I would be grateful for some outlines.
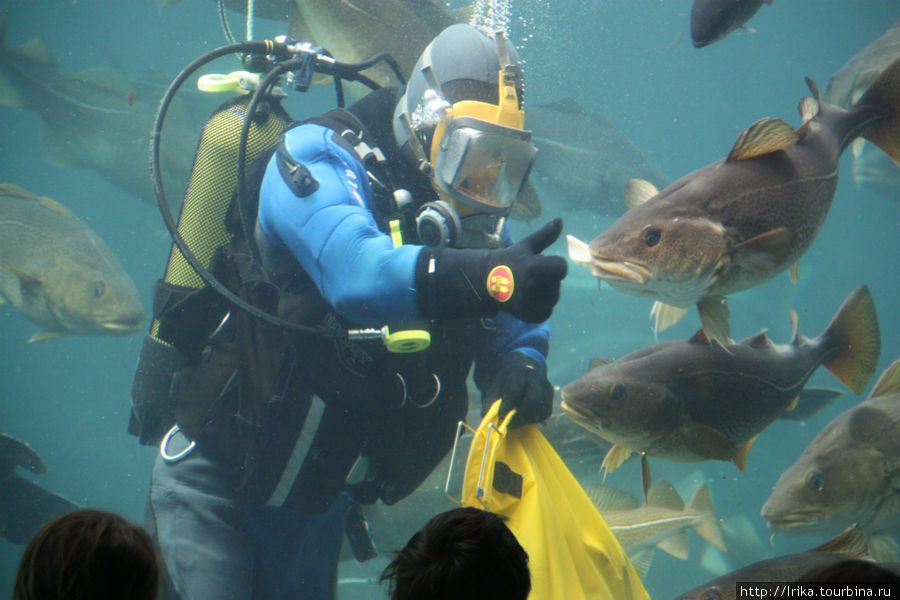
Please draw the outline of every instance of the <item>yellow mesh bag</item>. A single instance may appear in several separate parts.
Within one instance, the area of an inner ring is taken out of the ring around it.
[[[461,500],[464,505],[485,509],[506,517],[508,525],[528,554],[533,587],[528,600],[582,600],[593,599],[628,600],[650,600],[648,595],[624,551],[579,484],[542,434],[532,424],[508,432],[508,425],[514,411],[498,426],[499,399],[491,408],[476,431],[469,452],[464,475]]]

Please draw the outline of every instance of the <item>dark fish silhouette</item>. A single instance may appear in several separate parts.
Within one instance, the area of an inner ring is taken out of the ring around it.
[[[43,461],[30,446],[14,438],[0,433],[0,535],[12,543],[21,544],[27,543],[39,527],[48,521],[79,507],[64,498],[42,488],[17,474],[14,469],[21,467],[35,474],[43,474],[46,470]]]
[[[733,461],[742,471],[748,450],[761,430],[796,406],[804,386],[818,366],[824,364],[842,383],[855,392],[861,391],[875,370],[880,350],[880,338],[874,304],[867,288],[862,285],[849,295],[823,333],[810,340],[795,332],[790,344],[775,346],[764,332],[724,347],[710,343],[701,331],[689,340],[667,342],[640,349],[613,362],[599,366],[561,389],[562,409],[586,429],[615,444],[603,460],[607,471],[613,470],[634,451],[669,460],[688,462],[712,459]]]
[[[50,48],[43,39],[36,37],[15,48],[6,47],[7,11],[0,12],[0,105],[36,111],[42,119],[42,152],[45,160],[57,166],[92,169],[124,191],[148,203],[156,204],[149,175],[148,160],[149,135],[158,103],[166,84],[132,80],[123,71],[113,68],[95,68],[73,73],[60,71]],[[191,112],[201,113],[200,108],[182,102],[187,94],[177,94],[171,109],[171,117],[167,119],[161,146],[161,165],[166,177],[166,192],[174,210],[180,203],[190,170],[202,121]]]
[[[759,584],[772,583],[783,584],[804,581],[803,577],[814,569],[819,569],[845,562],[849,559],[866,559],[865,548],[865,535],[859,528],[853,527],[834,538],[806,552],[780,556],[756,562],[710,581],[678,596],[675,600],[738,600],[736,583],[741,582],[751,582]]]
[[[679,179],[657,194],[651,185],[636,186],[628,199],[631,209],[587,245],[568,235],[570,257],[578,264],[590,268],[593,275],[626,293],[654,299],[655,330],[662,330],[681,319],[689,306],[696,305],[706,337],[726,346],[729,338],[727,295],[753,287],[792,267],[811,245],[827,215],[837,186],[838,160],[843,150],[859,135],[874,143],[896,160],[900,160],[900,58],[880,75],[857,104],[845,110],[807,96],[799,105],[803,123],[796,131],[779,119],[765,118],[742,131],[728,156]],[[807,80],[816,98],[815,86]]]
[[[756,13],[764,3],[771,5],[773,0],[694,0],[691,10],[690,23],[691,34],[693,45],[698,48],[706,46],[722,39],[736,29],[744,26]]]
[[[629,140],[606,119],[595,113],[590,113],[574,100],[568,98],[556,102],[526,106],[525,127],[533,131],[533,142],[539,149],[531,177],[545,204],[551,202],[556,210],[584,209],[614,216],[621,215],[627,180],[631,178],[645,179],[659,187],[665,186],[667,181],[652,162]]]

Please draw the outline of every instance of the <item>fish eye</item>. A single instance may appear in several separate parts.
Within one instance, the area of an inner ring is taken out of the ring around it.
[[[610,394],[610,398],[614,401],[619,401],[624,399],[627,394],[625,386],[621,384],[616,384],[611,390]]]
[[[806,481],[807,486],[817,492],[821,492],[824,489],[825,481],[824,475],[818,471],[813,471],[807,476]]]
[[[94,296],[98,298],[104,295],[106,291],[106,287],[105,283],[101,281],[98,281],[94,283],[93,292]]]
[[[650,226],[641,231],[641,239],[644,244],[649,247],[652,247],[658,244],[661,238],[661,232],[659,228],[654,226]]]
[[[703,597],[702,595],[702,600],[721,600],[721,594],[717,588],[710,588],[704,592]]]

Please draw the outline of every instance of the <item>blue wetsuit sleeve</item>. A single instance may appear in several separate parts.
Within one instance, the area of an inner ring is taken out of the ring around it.
[[[332,140],[333,131],[320,125],[306,124],[290,130],[285,134],[285,143],[291,155],[306,167],[319,184],[315,192],[301,199],[292,192],[280,175],[275,156],[268,163],[260,190],[258,225],[269,240],[276,246],[284,246],[290,251],[313,281],[326,301],[342,316],[363,326],[377,326],[413,321],[421,318],[417,309],[414,270],[421,246],[406,245],[395,248],[390,237],[379,230],[370,211],[371,188],[364,168],[358,158]]]
[[[485,393],[499,368],[501,358],[513,352],[519,352],[531,358],[537,363],[546,367],[546,359],[549,349],[549,326],[546,322],[537,324],[526,323],[504,312],[500,312],[497,316],[492,319],[495,331],[491,346],[488,350],[477,359],[473,376],[476,386]]]

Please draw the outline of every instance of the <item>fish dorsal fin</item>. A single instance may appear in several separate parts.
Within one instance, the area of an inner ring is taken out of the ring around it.
[[[613,472],[625,462],[631,455],[633,451],[617,444],[614,444],[604,457],[601,465],[601,469],[604,473],[604,477],[608,474]]]
[[[0,195],[11,196],[20,198],[30,200],[35,198],[34,194],[27,190],[17,185],[6,183],[0,183]]]
[[[575,237],[567,234],[566,236],[567,248],[569,258],[576,264],[583,267],[589,267],[591,263],[591,255],[589,245]]]
[[[820,109],[819,101],[809,96],[804,96],[797,107],[801,117],[801,125],[798,129],[798,134],[803,135],[802,131],[805,131],[807,124],[819,113]]]
[[[16,53],[34,62],[55,67],[57,66],[57,62],[47,42],[42,37],[35,37],[14,49]]]
[[[604,366],[612,363],[612,361],[608,359],[602,358],[595,358],[590,361],[589,365],[589,369],[592,370],[596,368]]]
[[[632,178],[626,182],[624,198],[627,209],[631,209],[645,202],[659,193],[658,189],[650,182],[642,179]]]
[[[690,542],[686,530],[681,530],[663,539],[655,545],[656,547],[676,558],[683,560],[687,560],[689,552]]]
[[[752,348],[759,348],[761,349],[770,348],[773,344],[767,336],[767,330],[763,329],[759,333],[749,337],[739,343]]]
[[[734,162],[760,156],[784,149],[797,143],[801,137],[788,124],[778,118],[764,118],[757,121],[740,133],[725,162]]]
[[[900,393],[900,359],[897,359],[888,367],[883,371],[874,385],[868,397],[869,399],[893,394]]]
[[[53,199],[42,196],[34,196],[34,199],[43,207],[65,217],[77,220],[77,217],[67,208]]]
[[[816,547],[811,550],[813,552],[818,552],[843,555],[855,558],[867,558],[866,550],[867,542],[865,534],[858,524],[854,523],[837,536]]]
[[[703,329],[701,327],[688,341],[688,343],[693,344],[709,345],[710,341]]]
[[[818,102],[821,98],[818,87],[815,83],[808,75],[805,79],[808,88],[813,95],[813,98]]]
[[[652,484],[647,495],[647,502],[649,506],[655,506],[680,511],[684,509],[684,503],[682,498],[672,484],[664,480],[658,480]]]
[[[596,483],[584,485],[584,489],[589,498],[599,512],[615,510],[630,510],[637,509],[640,505],[639,500],[631,494],[625,491],[614,487]]]

